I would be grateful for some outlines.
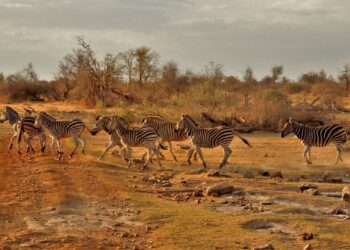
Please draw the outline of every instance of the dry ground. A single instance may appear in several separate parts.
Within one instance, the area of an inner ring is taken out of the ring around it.
[[[257,134],[246,136],[254,147],[248,148],[236,138],[232,144],[233,153],[225,170],[226,177],[210,177],[205,173],[198,174],[190,172],[200,167],[199,161],[192,166],[185,164],[186,152],[175,146],[179,162],[174,163],[169,154],[165,151],[166,158],[163,162],[164,168],[160,170],[155,164],[141,173],[136,163],[130,170],[120,158],[108,154],[103,162],[96,160],[107,142],[107,136],[103,133],[94,138],[86,133],[88,155],[84,156],[79,153],[72,161],[56,162],[49,148],[45,154],[26,155],[19,157],[14,153],[7,150],[10,130],[8,124],[0,124],[0,246],[5,249],[29,248],[36,249],[60,249],[64,248],[93,249],[114,249],[118,247],[122,249],[251,249],[253,246],[270,243],[277,249],[300,249],[309,242],[315,249],[350,249],[350,220],[345,216],[336,216],[326,213],[339,205],[350,215],[349,204],[341,203],[339,198],[330,196],[337,196],[345,184],[341,183],[316,183],[322,195],[314,196],[300,193],[298,187],[304,183],[314,183],[326,172],[348,181],[350,172],[350,153],[344,152],[345,163],[338,166],[332,166],[335,156],[335,148],[331,146],[312,150],[314,166],[306,166],[302,157],[303,147],[293,136],[282,140],[278,134]],[[215,183],[228,183],[233,185],[236,191],[231,195],[219,197],[192,197],[190,190],[197,188],[204,188]],[[70,112],[79,109],[72,107],[63,113],[56,109],[50,108],[51,113],[61,118],[80,117],[90,125],[97,111],[79,112]],[[223,155],[221,149],[203,150],[210,169],[216,169]],[[262,170],[273,171],[277,170],[282,172],[284,179],[264,177],[258,173]],[[305,242],[299,234],[312,231],[314,239]],[[72,146],[67,139],[64,149],[68,150]],[[135,154],[138,158],[144,150],[135,150]],[[252,174],[254,178],[245,178]]]

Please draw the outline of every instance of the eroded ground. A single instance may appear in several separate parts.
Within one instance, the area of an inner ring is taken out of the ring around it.
[[[235,139],[232,145],[233,153],[222,176],[211,177],[206,173],[191,172],[200,167],[199,161],[192,166],[185,164],[186,153],[177,144],[174,148],[180,162],[174,163],[169,154],[165,152],[164,168],[160,170],[155,164],[141,173],[136,163],[130,170],[119,157],[110,154],[102,161],[95,161],[107,142],[107,136],[101,133],[96,138],[86,134],[88,155],[84,156],[78,153],[76,158],[70,161],[56,162],[49,148],[45,154],[25,155],[19,158],[15,153],[8,151],[7,147],[9,138],[7,125],[0,126],[0,246],[5,249],[29,248],[38,249],[56,248],[105,249],[145,249],[149,248],[164,249],[250,249],[254,246],[270,243],[277,249],[300,249],[307,244],[311,244],[315,249],[350,249],[350,221],[348,217],[350,213],[349,204],[340,200],[340,192],[350,179],[350,153],[344,152],[345,163],[338,166],[332,166],[335,156],[335,150],[333,146],[312,150],[314,165],[309,167],[305,165],[302,157],[303,147],[293,136],[283,140],[277,134],[259,134],[246,136],[254,147],[250,149]],[[215,183],[225,183],[235,186],[232,193],[217,197],[208,196],[200,197],[192,197],[195,190],[204,190]],[[203,150],[210,169],[216,169],[222,157],[221,149]],[[318,185],[320,194],[315,196],[299,192],[299,185],[311,183]],[[261,175],[261,171],[282,171],[283,178],[273,178]],[[346,183],[329,183],[321,177],[326,173]],[[342,208],[346,215],[332,215],[328,212],[338,207]],[[313,240],[303,240],[302,233],[313,233]],[[135,155],[138,159],[144,151],[135,150]],[[67,140],[65,150],[69,149],[71,145]],[[92,116],[84,119],[92,121]]]

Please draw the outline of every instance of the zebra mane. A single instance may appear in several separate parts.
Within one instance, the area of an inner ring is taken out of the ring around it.
[[[8,106],[6,106],[5,109],[6,112],[10,112],[18,116],[19,118],[19,116],[18,112],[13,109],[12,107]]]
[[[197,127],[200,125],[192,118],[188,115],[182,115],[183,117],[189,119],[187,120],[191,120],[189,121]]]
[[[55,118],[43,111],[42,111],[38,114],[41,114],[48,118],[49,119],[56,121],[56,118]]]
[[[142,119],[142,123],[143,122],[147,119],[161,121],[168,122],[166,121],[169,121],[164,118],[160,116],[154,115],[156,116],[147,116]]]

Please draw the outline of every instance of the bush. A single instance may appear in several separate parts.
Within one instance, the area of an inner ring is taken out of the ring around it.
[[[298,83],[292,83],[287,85],[287,90],[289,94],[295,94],[300,93],[304,91],[304,86],[302,84]]]

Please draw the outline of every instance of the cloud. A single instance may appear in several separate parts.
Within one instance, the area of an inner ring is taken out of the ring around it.
[[[349,62],[348,44],[350,34],[347,30],[350,23],[350,2],[339,0],[330,1],[322,0],[218,0],[214,2],[210,0],[92,0],[59,1],[53,0],[0,0],[0,30],[1,34],[0,45],[0,71],[13,72],[29,61],[33,61],[41,75],[49,78],[56,69],[57,62],[76,45],[76,36],[83,35],[101,55],[109,51],[114,53],[141,45],[150,46],[159,52],[163,61],[175,59],[185,68],[200,70],[203,65],[210,61],[224,63],[227,73],[238,74],[248,65],[252,66],[259,76],[266,74],[270,67],[276,64],[284,64],[287,73],[294,77],[303,71],[322,68],[333,73],[344,63]]]

